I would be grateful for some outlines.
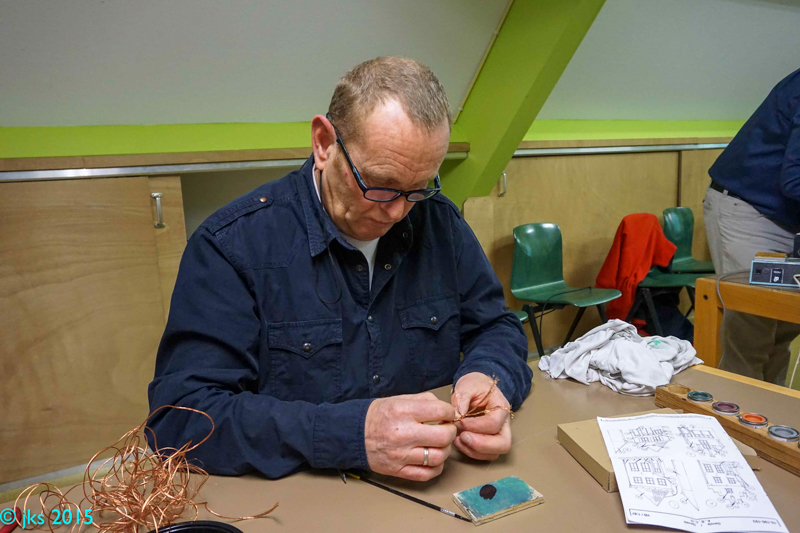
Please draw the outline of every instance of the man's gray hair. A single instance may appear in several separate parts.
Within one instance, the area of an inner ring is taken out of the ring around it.
[[[358,64],[340,79],[334,91],[329,108],[329,112],[338,130],[345,140],[359,141],[363,120],[379,105],[389,100],[397,100],[413,124],[431,133],[445,125],[451,129],[451,121],[449,105],[445,91],[440,82],[429,68],[414,60],[397,57],[380,57]]]

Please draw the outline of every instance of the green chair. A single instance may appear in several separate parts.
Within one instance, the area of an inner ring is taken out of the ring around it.
[[[515,314],[522,324],[524,324],[528,321],[529,317],[527,312],[518,310],[514,310],[510,309],[508,310]]]
[[[621,293],[617,289],[581,288],[568,286],[563,278],[562,261],[562,238],[559,226],[551,223],[538,223],[519,226],[513,229],[515,243],[511,279],[511,292],[518,299],[529,303],[523,304],[523,309],[529,316],[529,324],[540,356],[544,355],[541,333],[536,323],[536,313],[544,314],[546,310],[561,309],[569,305],[579,307],[578,312],[563,343],[569,342],[587,307],[596,306],[603,322],[607,321],[603,304],[620,297]]]
[[[692,210],[686,207],[674,207],[663,210],[664,222],[664,235],[677,247],[672,264],[672,272],[681,274],[686,273],[714,273],[715,269],[712,261],[702,261],[695,259],[692,255],[693,226],[694,218]]]

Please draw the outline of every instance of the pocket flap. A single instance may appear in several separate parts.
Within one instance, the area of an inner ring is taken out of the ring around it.
[[[268,340],[270,348],[279,348],[291,351],[305,358],[309,358],[326,346],[332,344],[342,343],[342,319],[327,319],[295,322],[269,323],[268,328]]]
[[[459,310],[454,298],[450,297],[439,296],[439,297],[428,298],[418,301],[399,309],[401,324],[404,329],[418,327],[422,327],[437,330],[449,319],[457,314]]]

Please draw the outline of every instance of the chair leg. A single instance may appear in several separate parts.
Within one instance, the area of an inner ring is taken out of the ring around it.
[[[688,317],[694,309],[695,307],[695,289],[692,287],[687,286],[686,289],[690,299],[691,305],[685,316]]]
[[[528,315],[528,322],[533,335],[539,356],[540,357],[544,356],[544,350],[542,341],[540,333],[538,327],[536,323],[536,318],[533,307],[528,304],[524,304],[523,309]]]
[[[656,332],[657,336],[663,336],[663,331],[659,320],[657,315],[652,296],[649,289],[645,288],[641,290],[649,313],[653,322]]]
[[[586,307],[580,307],[576,316],[562,345],[563,346],[569,342],[573,334],[585,311]]]
[[[633,320],[633,318],[641,305],[643,299],[642,294],[642,289],[636,289],[634,301],[628,314],[626,317],[625,321],[629,323]]]
[[[604,304],[599,304],[595,307],[597,307],[601,321],[602,325],[608,322],[608,318],[605,311],[605,307]]]

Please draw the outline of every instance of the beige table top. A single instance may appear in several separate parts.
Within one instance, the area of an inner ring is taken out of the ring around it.
[[[594,533],[654,529],[626,526],[619,494],[606,492],[556,441],[556,426],[561,423],[655,409],[653,397],[630,397],[615,393],[598,383],[588,387],[570,380],[550,380],[534,366],[533,391],[512,422],[514,441],[510,454],[490,463],[474,461],[455,453],[448,461],[441,476],[425,484],[374,476],[377,480],[451,510],[458,510],[452,499],[452,493],[511,475],[520,476],[545,496],[544,504],[480,526],[482,533],[498,531],[590,531]],[[229,515],[251,515],[267,509],[277,501],[281,505],[269,518],[236,523],[244,533],[270,531],[334,532],[341,531],[399,531],[472,531],[473,526],[410,502],[353,479],[345,485],[335,473],[311,471],[272,481],[253,475],[236,478],[211,477],[199,496],[217,512]],[[774,421],[800,428],[800,398],[757,387],[717,375],[690,368],[676,377],[675,381],[713,393],[715,397],[738,402],[743,409],[762,413]],[[761,470],[755,473],[790,531],[800,531],[800,478],[760,459]],[[450,391],[441,388],[437,392],[444,398]]]

